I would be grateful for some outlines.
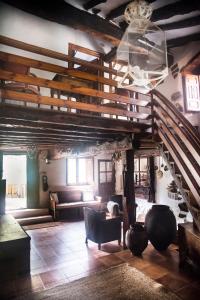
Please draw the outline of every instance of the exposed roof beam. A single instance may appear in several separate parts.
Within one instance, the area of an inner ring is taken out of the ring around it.
[[[65,112],[40,109],[24,107],[13,105],[0,104],[0,117],[11,119],[25,120],[29,120],[38,122],[42,123],[43,122],[51,122],[55,124],[59,124],[72,125],[76,127],[103,129],[114,131],[133,132],[139,132],[150,126],[140,123],[134,122],[130,122],[122,120],[111,119],[100,117],[88,116],[80,114],[71,113]]]
[[[173,3],[172,3],[154,10],[152,15],[151,20],[153,22],[163,19],[167,19],[174,16],[175,15],[181,15],[189,13],[193,11],[198,10],[200,9],[200,1],[198,0],[189,1],[187,0],[183,0]]]
[[[118,137],[125,136],[126,134],[119,131],[100,130],[93,128],[88,128],[76,127],[64,124],[52,124],[50,119],[48,122],[44,122],[40,123],[36,121],[26,120],[18,120],[8,118],[0,117],[0,124],[5,126],[5,125],[10,127],[8,128],[24,128],[35,129],[33,128],[39,129],[56,131],[56,132],[76,134],[91,135],[93,134],[98,137],[99,136],[114,138],[116,139]]]
[[[197,41],[200,40],[200,33],[196,33],[194,34],[193,34],[177,38],[171,39],[172,40],[167,40],[167,44],[168,48],[171,48],[178,47],[191,42],[193,41]]]
[[[192,58],[185,66],[184,65],[180,71],[183,74],[192,74],[196,75],[200,74],[195,72],[198,71],[200,66],[200,52],[199,52],[193,57]]]
[[[87,10],[88,10],[98,5],[99,4],[107,2],[107,0],[91,0],[83,4],[83,7]]]
[[[179,21],[171,23],[160,25],[159,26],[162,30],[166,31],[169,30],[178,29],[195,26],[200,24],[200,16],[196,16],[194,17],[193,17]]]
[[[77,141],[80,142],[84,142],[88,143],[95,144],[95,142],[93,139],[92,141],[84,138],[78,138],[74,139],[59,137],[60,136],[52,137],[47,135],[45,138],[45,136],[41,136],[37,134],[31,135],[32,134],[26,135],[24,133],[20,133],[0,132],[0,138],[4,138],[7,139],[11,138],[14,140],[22,140],[33,141],[34,143],[35,139],[37,141],[44,141],[61,142],[65,143]]]
[[[111,138],[107,137],[95,136],[94,134],[92,135],[90,134],[86,135],[88,136],[77,133],[76,134],[72,133],[73,134],[67,133],[61,133],[56,131],[51,130],[27,128],[12,128],[4,127],[0,126],[0,133],[13,134],[17,134],[15,135],[21,134],[25,136],[33,136],[33,135],[49,137],[62,137],[63,139],[68,138],[73,138],[77,139],[79,138],[89,140],[99,140],[97,141],[103,140],[103,141],[107,140],[111,140]]]
[[[122,32],[119,27],[96,15],[91,14],[83,10],[78,9],[67,3],[63,0],[52,1],[18,0],[19,1],[11,0],[4,0],[2,1],[24,11],[50,21],[56,22],[60,24],[69,26],[73,28],[81,30],[97,37],[98,38],[111,42],[114,44],[118,44],[122,36]]]

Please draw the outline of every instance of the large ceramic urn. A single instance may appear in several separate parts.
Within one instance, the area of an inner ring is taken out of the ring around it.
[[[125,241],[126,245],[134,255],[139,256],[144,250],[147,247],[148,243],[147,233],[143,226],[139,224],[135,224],[129,227],[131,228],[126,231]]]
[[[145,218],[145,226],[148,236],[149,239],[152,244],[158,251],[162,251],[167,249],[170,244],[172,243],[176,236],[176,220],[174,215],[171,209],[166,205],[153,205],[151,209],[148,212]]]

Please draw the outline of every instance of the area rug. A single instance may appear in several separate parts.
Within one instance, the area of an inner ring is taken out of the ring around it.
[[[62,224],[62,222],[48,222],[44,223],[37,224],[27,225],[22,225],[23,229],[27,231],[28,230],[39,229],[44,228],[57,226]]]
[[[67,300],[114,300],[118,299],[123,300],[129,299],[140,300],[179,300],[181,299],[158,283],[149,278],[139,271],[127,264],[121,264],[121,265],[99,272],[92,276],[87,277],[62,285],[37,293],[16,298],[22,300]]]

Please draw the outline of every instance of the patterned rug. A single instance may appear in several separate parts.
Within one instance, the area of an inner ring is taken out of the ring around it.
[[[165,287],[149,278],[139,271],[127,264],[122,264],[116,267],[113,267],[107,270],[99,272],[92,276],[82,278],[73,282],[58,286],[38,293],[30,294],[16,298],[23,300],[27,299],[32,300],[80,300],[124,300],[128,299],[139,300],[180,300],[180,298],[165,288]]]

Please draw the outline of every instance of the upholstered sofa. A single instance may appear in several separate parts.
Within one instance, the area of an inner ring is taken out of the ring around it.
[[[60,214],[59,212],[69,209],[75,208],[90,207],[94,207],[98,208],[100,205],[101,201],[101,197],[96,196],[94,198],[93,194],[86,191],[74,190],[66,190],[62,191],[51,191],[49,194],[50,206],[49,204],[50,212],[53,216],[54,220],[58,219]]]

